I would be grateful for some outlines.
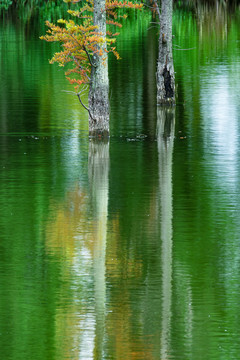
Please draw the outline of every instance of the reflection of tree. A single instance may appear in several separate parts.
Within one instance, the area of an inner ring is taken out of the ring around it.
[[[174,137],[175,109],[159,109],[158,116],[157,133],[159,168],[159,183],[149,184],[142,188],[141,195],[148,190],[152,195],[144,204],[144,197],[136,215],[132,216],[126,206],[124,217],[119,212],[117,224],[111,233],[115,234],[108,243],[108,247],[106,264],[107,270],[107,280],[110,285],[109,292],[108,314],[106,320],[106,328],[109,346],[117,359],[165,359],[169,358],[171,336],[170,329],[172,305],[172,158]],[[133,203],[128,207],[132,210]],[[140,217],[143,211],[145,217]]]
[[[91,143],[89,149],[89,176],[90,190],[89,194],[78,186],[69,192],[63,203],[52,205],[54,217],[49,220],[47,228],[47,246],[49,254],[57,259],[60,268],[61,282],[58,298],[58,306],[56,310],[55,327],[55,341],[57,357],[61,359],[69,358],[73,359],[90,357],[98,359],[102,358],[105,320],[105,260],[107,225],[108,189],[108,169],[109,165],[108,144],[95,144]]]
[[[89,146],[89,181],[91,185],[91,201],[94,207],[94,212],[96,219],[96,237],[94,243],[93,255],[94,281],[95,308],[96,316],[96,324],[94,358],[101,359],[103,355],[103,343],[105,328],[105,317],[106,295],[105,269],[106,247],[107,227],[108,205],[108,187],[109,165],[109,142],[99,142],[99,143],[92,141]]]
[[[175,119],[175,108],[158,108],[157,129],[158,150],[159,158],[159,200],[161,220],[161,230],[162,252],[161,260],[162,272],[162,317],[161,322],[162,326],[161,341],[161,355],[163,359],[166,359],[169,353],[170,331],[172,296],[172,159],[174,139]]]
[[[86,221],[87,201],[87,194],[82,192],[80,188],[76,186],[73,191],[69,192],[63,202],[52,205],[52,213],[54,213],[54,217],[49,219],[48,225],[46,231],[46,243],[48,251],[57,261],[59,267],[60,277],[60,286],[58,294],[58,306],[56,310],[55,321],[55,338],[56,358],[63,359],[69,357],[76,360],[78,357],[78,353],[72,352],[72,348],[79,349],[80,336],[76,336],[77,330],[79,326],[79,320],[77,314],[84,320],[86,317],[86,312],[83,306],[80,306],[75,293],[79,287],[82,291],[83,281],[80,280],[77,286],[77,282],[80,263],[84,275],[90,267],[88,263],[82,261],[82,259],[78,259],[83,251],[93,254],[89,244],[91,244],[91,239],[87,231]],[[73,277],[77,281],[70,282]],[[82,293],[82,299],[86,294]],[[68,306],[65,306],[67,298]]]
[[[227,26],[228,20],[228,14],[227,10],[226,3],[222,1],[215,1],[214,3],[204,2],[195,4],[195,11],[197,16],[197,20],[199,28],[199,38],[200,42],[203,42],[203,47],[204,45],[206,35],[215,38],[216,46],[222,46],[223,43],[222,40],[227,38],[227,34],[228,30]]]

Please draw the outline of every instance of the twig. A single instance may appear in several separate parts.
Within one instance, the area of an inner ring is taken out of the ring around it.
[[[186,51],[196,49],[196,47],[192,47],[194,48],[180,49],[176,49],[176,48],[173,50],[182,51]]]
[[[151,26],[146,30],[149,30],[153,28],[157,28],[157,26]]]
[[[81,44],[72,34],[69,34],[77,43],[81,48],[82,46],[82,48],[86,53],[88,58],[91,65],[91,66],[96,67],[96,65],[92,63],[92,61],[90,55],[85,46],[86,45]]]
[[[90,111],[88,107],[86,105],[85,107],[85,103],[84,105],[81,99],[81,96],[80,95],[82,94],[78,93],[76,94],[81,104],[88,112],[91,117],[92,117],[90,113]]]
[[[85,71],[84,77],[85,76],[86,76],[90,82],[90,78],[87,74],[85,70],[80,64],[74,55],[71,54],[73,58],[73,59],[76,64],[81,70]]]
[[[154,1],[156,8],[156,9],[158,15],[160,23],[161,21],[161,15],[157,0],[154,0]]]
[[[150,6],[150,5],[145,4],[143,5],[151,9],[155,9],[155,7],[154,6]]]
[[[91,65],[91,66],[96,67],[96,64],[93,64],[92,60],[88,51],[85,46],[86,45],[83,45],[83,49],[86,53],[88,58]]]
[[[75,95],[77,96],[81,105],[82,105],[84,109],[88,111],[90,117],[94,120],[91,114],[90,110],[82,101],[81,97],[81,93],[87,89],[87,86],[86,86],[78,93],[73,92],[75,91],[61,90],[64,92]]]
[[[77,95],[76,92],[72,91],[64,90],[60,90],[63,92],[69,93],[70,94]]]

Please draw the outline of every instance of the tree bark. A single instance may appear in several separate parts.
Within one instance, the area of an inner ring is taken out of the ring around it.
[[[175,80],[173,60],[172,49],[172,22],[173,4],[173,0],[162,0],[161,4],[160,23],[159,49],[159,53],[157,67],[157,104],[175,104]]]
[[[106,51],[107,46],[105,41],[100,45],[98,46],[98,50],[102,51],[103,55],[95,53],[93,57],[93,64],[92,68],[90,85],[89,96],[89,135],[94,137],[97,136],[104,136],[104,137],[109,135],[109,100],[108,96],[109,90],[108,67],[108,59]],[[105,40],[106,36],[106,21],[105,0],[94,0],[94,25],[98,26],[97,32],[101,33],[101,35]]]

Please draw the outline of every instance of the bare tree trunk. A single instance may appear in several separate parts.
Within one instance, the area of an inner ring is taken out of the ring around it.
[[[102,53],[102,55],[95,53],[93,57],[93,62],[90,85],[89,96],[89,136],[109,136],[109,100],[108,96],[109,90],[108,67],[108,63],[107,54],[105,51],[107,46],[104,40],[103,44],[99,45],[99,49]],[[94,25],[98,26],[97,32],[101,33],[102,37],[105,39],[106,37],[106,21],[105,0],[94,0]]]
[[[160,26],[159,47],[159,53],[157,67],[157,104],[175,104],[175,79],[173,62],[172,47],[172,20],[173,4],[173,0],[161,0]]]

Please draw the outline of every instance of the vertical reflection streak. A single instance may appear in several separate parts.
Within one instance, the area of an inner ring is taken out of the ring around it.
[[[96,322],[94,359],[98,359],[103,358],[103,350],[105,326],[106,289],[105,275],[106,267],[105,269],[106,249],[107,226],[108,204],[108,190],[109,160],[109,142],[101,143],[91,141],[89,147],[89,180],[92,190],[91,195],[94,208],[95,206],[96,222],[96,238],[94,239],[93,258],[94,280],[95,306]]]
[[[159,205],[161,217],[161,230],[162,252],[161,262],[162,266],[162,317],[161,350],[161,359],[167,359],[169,352],[171,318],[172,316],[171,312],[172,296],[172,158],[174,142],[175,116],[175,108],[157,108],[157,135],[159,164],[159,186],[160,192]]]

